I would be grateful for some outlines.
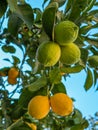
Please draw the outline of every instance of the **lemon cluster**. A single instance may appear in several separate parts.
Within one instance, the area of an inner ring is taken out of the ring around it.
[[[40,44],[37,50],[36,57],[38,61],[46,67],[49,67],[54,65],[59,61],[64,64],[69,65],[71,65],[77,63],[80,59],[81,53],[79,48],[74,42],[77,38],[78,37],[78,33],[79,29],[77,25],[71,21],[63,21],[59,23],[54,26],[54,41],[48,41],[44,43]]]
[[[51,108],[53,112],[60,116],[66,116],[72,113],[73,109],[73,103],[70,97],[67,95],[63,93],[57,93],[52,96],[48,97],[49,96],[44,96],[40,95],[33,97],[30,101],[28,105],[28,111],[30,115],[36,119],[41,119],[47,116],[50,110],[50,108]]]

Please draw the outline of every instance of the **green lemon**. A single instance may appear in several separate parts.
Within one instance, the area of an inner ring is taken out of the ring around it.
[[[51,41],[46,42],[39,45],[41,46],[38,47],[36,56],[38,61],[46,67],[52,66],[56,64],[58,61],[61,55],[61,50],[59,45],[58,44]]]
[[[70,44],[66,44],[65,46],[61,46],[61,55],[60,59],[61,63],[68,65],[71,65],[77,63],[80,59],[81,53],[79,48],[76,44],[72,43],[68,43]]]
[[[56,25],[55,24],[54,31],[54,37],[55,41],[61,45],[66,45],[66,43],[74,42],[77,38],[78,34],[79,28],[76,24],[71,21],[63,21],[61,22]]]

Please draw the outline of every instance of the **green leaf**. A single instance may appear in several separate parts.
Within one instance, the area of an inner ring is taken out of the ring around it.
[[[84,48],[79,49],[81,50],[81,61],[83,66],[86,66],[87,61],[88,57],[88,50]]]
[[[34,9],[33,10],[36,15],[35,20],[35,22],[40,22],[42,17],[42,13],[40,9],[36,8]]]
[[[98,73],[94,68],[93,72],[94,76],[94,87],[97,83],[98,75]]]
[[[43,9],[45,4],[48,0],[44,0],[43,4],[42,5]]]
[[[90,66],[90,67],[97,68],[98,68],[98,55],[92,55],[94,56],[89,56],[88,61],[88,62]]]
[[[24,89],[23,90],[20,96],[18,102],[18,106],[19,104],[22,108],[24,108],[22,107],[27,108],[28,104],[28,103],[33,96],[34,96],[34,94],[26,88]]]
[[[57,84],[61,82],[61,78],[60,69],[59,68],[55,68],[49,72],[49,78],[51,83],[53,84]]]
[[[1,68],[0,71],[0,76],[7,76],[8,74],[8,70],[9,72],[10,67],[3,67],[5,68]]]
[[[3,16],[7,8],[7,4],[6,0],[2,0],[4,1],[0,0],[0,18]]]
[[[18,57],[14,56],[12,56],[13,60],[13,62],[15,65],[20,63],[20,59]]]
[[[3,51],[7,53],[15,53],[16,51],[17,50],[13,47],[15,46],[7,45],[3,45],[2,48]]]
[[[84,118],[83,117],[82,123],[82,127],[85,128],[83,129],[88,128],[89,124],[87,120]]]
[[[67,91],[66,93],[66,88],[64,84],[62,83],[57,83],[59,84],[55,84],[52,90],[52,92],[53,94],[58,93],[65,93],[66,95]]]
[[[9,7],[12,12],[16,12],[16,10],[18,10],[17,4],[17,0],[12,1],[14,0],[7,0]]]
[[[13,14],[9,16],[8,25],[8,30],[12,35],[16,36],[18,32],[20,25],[21,27],[22,21],[18,16],[17,18],[17,15],[13,13]]]
[[[55,2],[51,3],[50,5],[46,6],[48,7],[44,10],[42,18],[42,23],[44,30],[48,36],[52,39],[54,39],[53,29],[56,17],[56,13],[58,6],[59,5]]]
[[[15,13],[16,15],[17,13],[17,16],[25,22],[29,28],[30,29],[31,29],[33,22],[34,19],[33,10],[30,5],[25,3],[23,4],[18,4],[17,6],[17,0],[12,1],[14,0],[7,0],[11,11]]]
[[[41,88],[46,86],[47,84],[47,78],[44,76],[41,77],[31,84],[26,86],[30,92],[35,92],[39,90]]]
[[[92,87],[93,83],[93,76],[91,71],[88,67],[87,72],[87,74],[85,82],[84,87],[86,91],[90,89]]]
[[[84,130],[81,125],[82,124],[79,124],[72,126],[70,130]]]
[[[80,65],[75,65],[77,66],[69,67],[63,67],[59,70],[61,70],[61,73],[69,74],[70,73],[77,73],[84,69],[84,67]]]
[[[84,15],[90,10],[91,10],[94,5],[94,3],[97,1],[95,0],[91,0],[90,2],[89,0],[88,6],[85,6],[87,7],[83,10],[82,15]]]
[[[29,28],[30,29],[31,29],[34,19],[33,10],[29,4],[24,4],[22,5],[18,5],[19,12],[18,13],[16,12],[21,19],[26,23]]]
[[[63,6],[66,1],[67,0],[51,0],[50,3],[55,2],[57,2],[59,6],[59,7]]]

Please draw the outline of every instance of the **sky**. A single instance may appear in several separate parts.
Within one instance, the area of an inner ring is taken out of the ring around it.
[[[95,92],[95,88],[93,87],[89,90],[87,92],[85,91],[83,85],[84,87],[85,77],[86,79],[86,74],[84,70],[79,73],[70,75],[70,77],[67,77],[65,82],[64,78],[63,81],[66,87],[68,95],[76,100],[74,103],[75,107],[79,109],[82,112],[83,116],[89,118],[89,115],[92,115],[92,117],[95,113],[96,112],[98,111],[98,105],[97,101],[98,97],[98,92]],[[36,7],[41,8],[42,6],[42,4],[43,0],[27,0],[27,2],[31,4],[33,8]],[[6,64],[6,62],[5,61],[1,61],[3,58],[3,57],[6,58],[4,57],[8,58],[6,57],[10,58],[9,55],[7,55],[0,51],[0,55],[2,56],[2,59],[0,58],[0,68]],[[19,49],[18,52],[19,53],[21,54],[21,52]],[[8,65],[10,65],[9,63]],[[17,52],[16,53],[17,55]]]

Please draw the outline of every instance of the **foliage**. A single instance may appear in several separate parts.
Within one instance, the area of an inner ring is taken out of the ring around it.
[[[15,129],[20,130],[32,130],[25,122],[32,122],[36,124],[38,130],[42,130],[46,128],[50,128],[52,130],[56,129],[57,130],[83,130],[88,127],[88,121],[84,118],[79,110],[74,107],[72,115],[62,117],[62,116],[55,115],[51,110],[48,116],[41,120],[36,120],[31,117],[27,112],[27,107],[30,99],[37,95],[46,95],[50,93],[54,94],[59,92],[66,93],[66,86],[62,82],[62,76],[67,77],[65,76],[69,75],[73,73],[77,73],[85,69],[86,76],[84,88],[87,92],[92,86],[97,86],[95,89],[98,90],[98,86],[97,87],[98,80],[98,63],[91,67],[91,63],[94,61],[91,58],[90,61],[88,57],[95,56],[95,61],[98,61],[97,57],[98,55],[98,31],[95,31],[95,33],[91,33],[92,30],[98,30],[98,1],[96,0],[43,0],[42,9],[38,8],[34,8],[29,4],[24,1],[26,0],[4,0],[0,2],[0,49],[9,57],[2,59],[11,65],[6,67],[6,63],[3,68],[0,68],[0,130],[11,130]],[[36,51],[39,46],[42,42],[53,40],[54,42],[54,26],[58,23],[65,20],[69,20],[74,22],[79,28],[79,33],[77,38],[75,42],[81,51],[81,60],[77,63],[73,65],[64,65],[59,62],[51,67],[45,67],[36,61]],[[7,81],[8,73],[11,67],[15,66],[19,69],[19,75],[17,78],[17,85],[10,85]],[[19,51],[20,49],[21,54],[15,55],[17,51],[17,47]],[[8,91],[10,87],[14,87],[12,91]],[[19,94],[19,98],[15,98],[15,94]],[[4,26],[5,21],[7,24],[7,26]]]

